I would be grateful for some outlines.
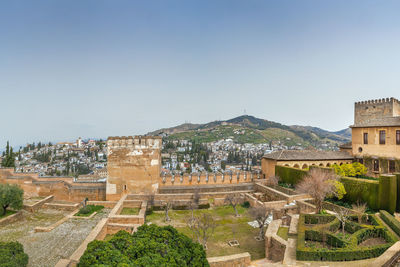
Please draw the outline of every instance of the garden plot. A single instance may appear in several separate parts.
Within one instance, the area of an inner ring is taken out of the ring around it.
[[[247,223],[254,220],[249,214],[249,210],[240,206],[237,207],[240,217],[235,217],[235,212],[231,206],[221,206],[208,209],[195,210],[195,215],[208,214],[213,217],[217,225],[213,234],[207,244],[207,257],[223,256],[240,253],[249,252],[251,255],[252,260],[260,259],[265,257],[265,250],[264,241],[258,241],[254,239],[259,233],[259,229],[251,226]],[[147,223],[151,222],[161,226],[168,225],[174,226],[178,231],[190,237],[194,240],[197,241],[190,229],[187,226],[186,222],[191,216],[191,210],[169,210],[169,216],[172,220],[166,223],[164,211],[155,211],[151,214],[146,216],[146,221]],[[232,246],[228,243],[231,241],[237,241],[239,245]]]
[[[306,214],[301,214],[299,219],[297,247],[296,254],[297,260],[332,261],[350,261],[366,259],[378,257],[383,253],[397,241],[397,237],[390,231],[376,215],[363,216],[360,223],[356,220],[357,216],[349,216],[344,225],[334,215]]]
[[[70,219],[49,232],[34,233],[34,228],[39,226],[41,227],[51,225],[66,216],[71,211],[63,211],[51,209],[41,209],[35,213],[29,213],[24,211],[24,218],[21,220],[2,227],[0,227],[0,241],[18,241],[23,244],[25,252],[29,255],[29,262],[28,266],[53,266],[62,258],[68,258],[82,242],[101,218],[107,217],[109,210],[104,210],[92,218],[87,220]]]

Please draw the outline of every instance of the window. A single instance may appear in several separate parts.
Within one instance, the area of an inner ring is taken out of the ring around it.
[[[379,143],[381,144],[385,144],[386,138],[386,132],[384,130],[380,130],[382,131],[379,131]]]
[[[374,170],[375,172],[379,172],[379,160],[374,160]]]
[[[389,171],[390,173],[394,173],[396,171],[395,168],[395,161],[393,160],[389,160]]]
[[[396,144],[399,145],[400,145],[400,130],[396,130]]]
[[[368,133],[364,133],[363,136],[363,142],[364,144],[368,144]]]

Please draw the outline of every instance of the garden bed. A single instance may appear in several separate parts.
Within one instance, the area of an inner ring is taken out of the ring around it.
[[[139,208],[132,208],[124,207],[120,213],[119,215],[138,215],[140,210]]]
[[[379,256],[397,241],[397,238],[391,233],[377,216],[373,215],[363,216],[362,220],[366,224],[359,224],[356,220],[356,216],[351,216],[344,225],[345,231],[343,235],[342,230],[341,223],[334,215],[301,214],[299,218],[297,247],[296,252],[296,256],[297,260],[332,261],[349,261],[373,258]]]
[[[95,212],[97,212],[103,209],[105,207],[103,206],[91,205],[87,205],[87,206],[82,208],[75,214],[73,215],[76,216],[89,217],[91,215]]]

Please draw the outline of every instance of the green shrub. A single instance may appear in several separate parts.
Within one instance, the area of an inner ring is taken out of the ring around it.
[[[240,205],[244,208],[250,208],[250,204],[249,201],[244,201],[242,205]]]
[[[281,182],[286,183],[293,185],[294,185],[301,181],[304,176],[308,173],[306,170],[296,169],[298,168],[292,168],[284,166],[277,166],[279,165],[275,166],[275,174],[280,177]]]
[[[171,226],[160,227],[154,224],[150,225],[143,225],[138,228],[136,232],[132,235],[124,231],[120,231],[107,241],[93,241],[89,243],[86,250],[80,259],[78,267],[95,266],[180,266],[184,267],[187,266],[209,266],[205,251],[201,245],[193,242],[190,238],[180,233]]]
[[[99,211],[104,208],[104,206],[98,205],[88,205],[86,206],[81,208],[77,214],[75,215],[78,216],[88,216],[95,212]]]
[[[396,234],[400,236],[400,222],[393,216],[386,211],[384,210],[380,210],[380,215],[382,219]]]
[[[18,242],[0,242],[0,267],[22,267],[27,266],[28,262],[28,256],[24,251],[22,244]]]

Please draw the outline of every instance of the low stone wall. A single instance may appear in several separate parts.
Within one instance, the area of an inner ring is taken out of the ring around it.
[[[243,267],[250,266],[251,262],[251,256],[250,254],[246,252],[247,253],[236,254],[227,256],[213,257],[207,258],[208,261],[210,265],[210,267]]]
[[[87,201],[87,205],[93,205],[104,206],[106,208],[112,208],[110,209],[114,208],[114,207],[117,203],[117,201]]]
[[[23,213],[22,211],[18,211],[17,213],[10,215],[4,218],[0,219],[0,226],[6,225],[19,220],[22,219],[23,215]]]
[[[62,224],[69,219],[75,216],[73,215],[75,214],[80,210],[78,209],[76,210],[74,210],[74,211],[63,218],[51,225],[46,227],[35,227],[34,230],[36,232],[49,232],[56,228],[57,227]]]
[[[69,211],[76,210],[81,205],[78,203],[70,204],[52,203],[46,203],[43,205],[47,208],[55,209],[58,210],[62,210]]]
[[[299,200],[297,201],[296,202],[297,206],[299,207],[300,213],[311,213],[316,212],[316,208],[315,205],[313,205],[303,200]]]
[[[386,267],[399,266],[395,264],[396,260],[400,258],[400,241],[398,241],[392,246],[388,249],[380,256],[375,259],[370,265],[371,267],[375,267],[379,266]]]
[[[255,197],[250,194],[246,193],[245,196],[245,201],[247,201],[251,204],[249,205],[253,207],[259,206],[263,206],[264,205],[263,202],[260,201]]]
[[[270,197],[275,200],[285,200],[289,203],[294,201],[305,199],[311,197],[307,194],[300,194],[292,195],[286,194],[278,190],[268,186],[266,186],[260,183],[255,183],[255,190],[258,192],[262,192],[266,194]]]
[[[51,195],[31,205],[24,204],[23,207],[23,209],[33,213],[34,212],[35,212],[39,209],[46,203],[51,202],[54,198],[55,197]]]
[[[279,200],[281,201],[276,201],[264,202],[264,206],[267,208],[274,209],[280,209],[284,207],[287,203],[287,201],[285,200]]]
[[[282,261],[284,257],[286,248],[287,246],[287,241],[283,239],[277,235],[278,230],[282,223],[282,220],[278,219],[280,220],[275,220],[270,223],[265,234],[265,254],[267,259],[274,261]]]

